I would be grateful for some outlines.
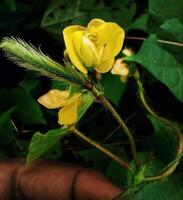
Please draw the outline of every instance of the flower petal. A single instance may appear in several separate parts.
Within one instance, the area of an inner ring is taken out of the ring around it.
[[[60,107],[66,106],[71,104],[75,102],[80,102],[81,94],[82,93],[78,93],[76,94],[72,97],[68,99],[66,99],[66,100],[62,102],[63,103],[59,105],[62,105]]]
[[[73,45],[73,33],[77,31],[84,31],[87,29],[81,26],[76,26],[76,25],[74,26],[70,26],[64,29],[63,32],[64,39],[67,51],[70,58],[70,59],[74,65],[75,65],[77,69],[86,74],[87,72],[87,71],[83,64],[79,58],[77,53]]]
[[[53,109],[60,108],[62,104],[69,96],[69,92],[67,91],[62,91],[55,89],[50,90],[48,93],[47,93],[43,95],[39,98],[38,97],[38,102],[42,105],[49,109]]]
[[[111,59],[104,61],[99,65],[95,67],[97,68],[95,68],[97,72],[104,73],[108,72],[108,70],[109,72],[112,67],[114,63],[114,58],[111,58]]]
[[[89,38],[84,35],[83,36],[83,31],[75,31],[77,32],[73,33],[73,41],[74,47],[78,55],[78,56],[82,61],[86,67],[91,67],[96,65],[99,64],[100,58],[97,50],[94,44]]]
[[[125,34],[123,29],[115,23],[108,22],[98,27],[97,31],[99,38],[100,42],[104,45],[104,49],[103,53],[102,58],[103,61],[108,60],[111,58],[115,57],[118,54],[122,48],[124,40]]]
[[[68,106],[65,106],[59,110],[58,115],[58,123],[61,125],[69,125],[74,124],[77,120],[77,112],[78,102],[76,101],[72,103],[67,105]]]
[[[100,19],[93,19],[88,23],[87,28],[89,32],[95,32],[97,28],[103,24],[107,23],[106,22]]]
[[[100,58],[97,50],[94,44],[90,39],[85,36],[83,36],[82,39],[81,47],[80,51],[85,64],[90,67],[93,66],[98,65],[100,61]]]

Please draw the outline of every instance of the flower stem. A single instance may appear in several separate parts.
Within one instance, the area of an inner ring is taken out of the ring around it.
[[[164,40],[159,39],[158,42],[171,45],[180,46],[182,47],[183,45],[183,43],[175,42]],[[125,39],[130,40],[139,40],[143,41],[147,39],[148,38],[140,37],[126,36]]]
[[[102,146],[96,142],[85,135],[80,131],[76,128],[74,127],[70,127],[70,131],[76,135],[81,138],[88,143],[98,149],[109,157],[113,160],[115,161],[123,167],[128,170],[133,174],[134,174],[134,171],[128,163],[117,156],[111,152],[106,148]]]
[[[128,140],[129,140],[132,153],[132,155],[134,159],[136,167],[139,168],[140,166],[140,162],[137,156],[137,154],[135,142],[132,134],[128,127],[127,127],[125,123],[117,112],[107,99],[101,94],[100,93],[94,86],[92,90],[93,93],[99,101],[112,115],[116,120],[120,126],[124,131],[124,132],[128,138]]]
[[[167,177],[173,173],[179,163],[182,156],[183,150],[183,138],[181,132],[177,126],[172,122],[156,114],[156,113],[148,104],[145,97],[144,92],[143,86],[140,80],[141,79],[136,79],[138,87],[139,96],[141,101],[143,105],[147,111],[147,112],[153,116],[161,122],[172,129],[176,133],[178,144],[177,150],[176,153],[176,157],[174,161],[169,164],[168,165],[161,173],[155,176],[145,178],[144,181],[148,181],[159,180],[164,178]]]

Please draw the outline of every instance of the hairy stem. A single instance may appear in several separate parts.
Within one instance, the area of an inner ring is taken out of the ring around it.
[[[70,127],[70,131],[88,143],[98,149],[109,157],[116,162],[126,169],[129,170],[133,175],[134,173],[134,171],[128,163],[117,156],[111,152],[106,148],[102,146],[98,143],[88,137],[81,132],[76,128],[74,127]]]
[[[159,39],[158,42],[171,45],[180,46],[182,47],[183,45],[183,43],[175,42],[164,40]],[[130,40],[139,40],[143,41],[147,39],[143,37],[136,37],[130,36],[126,36],[125,39]]]
[[[137,156],[137,154],[135,142],[132,134],[128,127],[127,127],[125,123],[117,112],[107,99],[106,100],[105,96],[101,95],[98,90],[94,87],[93,87],[92,91],[93,93],[100,102],[112,115],[116,120],[120,126],[123,130],[127,137],[129,141],[132,153],[132,155],[134,159],[137,169],[138,168],[140,167],[140,162]]]
[[[166,167],[165,170],[164,170],[157,175],[156,176],[148,177],[145,178],[144,181],[148,181],[159,180],[164,178],[167,177],[173,173],[179,163],[182,156],[183,150],[183,138],[181,132],[177,126],[172,122],[156,114],[156,113],[148,104],[145,97],[144,92],[143,86],[140,80],[141,79],[136,79],[138,87],[139,96],[142,103],[144,107],[147,111],[147,112],[153,116],[161,122],[172,129],[176,134],[177,139],[178,143],[177,149],[176,156],[175,160]]]

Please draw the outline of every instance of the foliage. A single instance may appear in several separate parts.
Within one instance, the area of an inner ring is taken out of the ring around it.
[[[166,169],[167,164],[175,161],[177,146],[176,130],[181,130],[183,108],[183,29],[182,0],[144,0],[140,1],[134,0],[116,0],[112,1],[106,0],[52,0],[48,1],[2,0],[0,4],[0,29],[2,36],[14,36],[1,41],[1,47],[15,63],[29,69],[41,72],[41,74],[37,74],[32,71],[17,70],[14,64],[6,61],[4,55],[0,55],[1,74],[0,105],[0,159],[15,157],[27,156],[29,163],[40,157],[48,159],[66,160],[72,162],[81,163],[100,171],[116,184],[124,188],[130,188],[126,194],[135,200],[146,199],[152,200],[157,199],[180,200],[183,195],[182,184],[182,165],[178,157],[179,167],[170,177],[154,181],[145,181],[144,177],[154,176]],[[108,21],[116,22],[126,30],[125,46],[132,48],[134,55],[124,58],[122,54],[117,55],[128,65],[136,65],[140,74],[140,80],[144,87],[138,87],[138,76],[132,69],[126,83],[120,81],[119,77],[108,73],[104,74],[98,80],[93,72],[87,77],[76,71],[71,63],[62,62],[62,52],[65,48],[63,42],[62,32],[65,27],[74,24],[86,26],[89,20],[94,18],[98,18]],[[72,93],[83,92],[83,101],[78,112],[77,128],[84,131],[85,135],[97,141],[116,155],[128,162],[135,170],[135,165],[129,150],[130,146],[126,136],[122,132],[113,118],[107,110],[98,104],[100,95],[104,94],[122,117],[132,131],[134,136],[142,166],[142,168],[136,171],[136,176],[130,174],[117,163],[101,152],[91,147],[71,134],[69,127],[57,127],[57,112],[53,110],[48,110],[39,105],[36,99],[51,88],[57,88],[61,90],[68,90]],[[95,89],[102,92],[92,94],[90,86],[90,80],[94,80]],[[170,128],[166,123],[162,123],[162,118],[169,118],[175,129]],[[144,101],[150,107],[146,110],[142,108]],[[38,48],[24,41],[29,41],[42,47]],[[144,42],[136,37],[147,38]],[[42,75],[49,76],[50,80],[46,79]],[[26,39],[24,40],[16,39],[16,37]]]

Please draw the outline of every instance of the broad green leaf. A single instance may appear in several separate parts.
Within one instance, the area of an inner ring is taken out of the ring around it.
[[[167,20],[163,25],[162,23],[161,28],[170,34],[172,34],[179,42],[183,42],[183,24],[177,19],[169,19],[171,20]]]
[[[149,16],[147,13],[145,14],[144,14],[139,17],[130,25],[129,29],[138,29],[148,32],[147,29],[147,24]]]
[[[139,188],[136,188],[135,193],[131,199],[136,200],[146,200],[144,199],[151,200],[173,200],[171,199],[181,200],[182,195],[183,193],[182,189],[183,183],[183,175],[181,174],[179,175],[174,175],[162,180],[149,182],[145,182],[144,184],[139,185]],[[144,173],[145,177],[153,176],[158,175],[161,170],[163,169],[165,165],[159,160],[154,158],[155,157],[150,158],[146,152],[143,152],[139,154],[140,161],[141,159],[141,164],[145,164],[145,169]],[[128,174],[128,179],[130,186],[133,179],[131,174]],[[121,200],[123,199],[122,197]]]
[[[137,54],[131,57],[127,58],[128,60],[136,62],[140,64],[159,80],[166,85],[176,98],[182,102],[183,102],[183,68],[171,54],[159,46],[153,36],[145,40],[142,46]]]
[[[35,99],[26,91],[22,88],[18,88],[12,89],[6,88],[8,89],[2,89],[0,92],[0,108],[5,108],[9,106],[13,106],[15,105],[18,107],[17,108],[14,114],[15,118],[22,122],[26,124],[45,124],[46,122],[45,120],[42,112],[39,105]]]
[[[89,93],[84,93],[82,96],[82,104],[80,108],[79,106],[78,117],[78,121],[80,120],[87,111],[94,101],[94,97]]]
[[[148,0],[149,2],[149,11],[150,13],[155,19],[158,23],[161,23],[169,19],[176,18],[182,21],[183,19],[182,11],[183,9],[183,5],[182,0]]]
[[[102,78],[101,83],[104,89],[104,93],[106,97],[110,99],[116,106],[118,106],[120,99],[122,96],[125,90],[126,86],[126,84],[121,82],[119,76],[110,74],[111,73],[106,73],[108,74],[104,74]]]
[[[133,19],[136,12],[136,4],[134,0],[124,0],[122,1],[118,0],[114,0],[112,4],[113,8],[112,13],[112,17],[111,21],[115,21],[116,22],[124,28],[126,29],[131,23]]]
[[[176,152],[177,141],[176,140],[176,133],[169,127],[161,122],[158,121],[158,120],[151,116],[149,116],[149,118],[151,121],[153,125],[154,129],[154,137],[152,137],[151,142],[153,148],[153,152],[154,152],[157,158],[166,163],[168,163],[174,160]]]
[[[120,165],[116,162],[113,160],[111,160],[111,161],[107,167],[106,174],[107,178],[115,184],[123,188],[126,188],[127,186],[127,170]],[[111,148],[118,157],[123,159],[127,161],[128,161],[128,157],[127,154],[122,146],[120,145],[119,147],[115,147]]]
[[[107,172],[106,176],[108,177],[110,181],[111,181],[115,184],[121,187],[126,186],[126,184],[125,184],[127,179],[126,178],[126,169],[125,169],[119,165],[119,164],[114,161],[111,161],[109,165],[108,164]]]
[[[49,130],[47,133],[43,134],[39,132],[36,132],[33,136],[30,143],[29,148],[29,152],[27,156],[27,163],[30,163],[38,158],[47,151],[55,145],[56,145],[56,143],[68,133],[68,130],[65,128],[59,128],[61,129],[57,129]]]
[[[158,181],[154,182],[144,185],[141,189],[133,198],[133,200],[146,200],[144,199],[151,200],[181,200],[183,196],[183,189],[182,191],[183,185],[183,176],[181,175],[179,176],[177,175],[162,181]]]
[[[110,163],[110,160],[108,156],[107,156],[102,152],[97,149],[84,149],[86,150],[77,151],[77,154],[83,159],[86,164],[94,169],[98,170],[102,172],[105,172],[109,163]]]
[[[75,1],[69,0],[59,0],[61,1],[55,0],[51,0],[43,16],[41,23],[41,27],[51,33],[55,36],[61,35],[59,36],[61,37],[62,30],[66,25],[65,23],[72,19],[76,18],[82,14],[79,12],[80,0],[73,0]]]
[[[11,107],[11,108],[5,111],[0,113],[0,144],[6,144],[6,145],[10,143],[11,142],[13,138],[14,128],[11,122],[11,117],[14,112],[15,112],[16,108],[17,107]]]

